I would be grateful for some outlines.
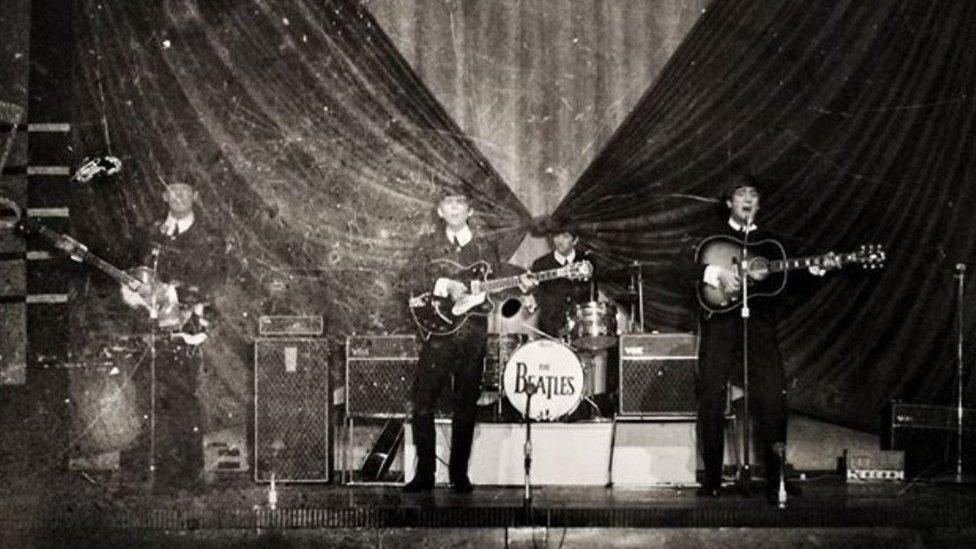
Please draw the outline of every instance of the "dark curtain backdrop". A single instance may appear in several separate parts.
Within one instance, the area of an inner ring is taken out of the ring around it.
[[[767,191],[763,199],[762,223],[815,249],[845,251],[864,243],[884,243],[890,251],[886,271],[867,274],[850,270],[829,275],[818,287],[790,299],[781,331],[794,409],[857,427],[877,429],[882,407],[891,399],[950,403],[954,398],[956,349],[953,264],[973,264],[976,236],[973,224],[976,126],[976,3],[953,1],[858,1],[718,0],[698,22],[659,77],[561,203],[555,214],[583,223],[585,240],[608,265],[623,265],[634,258],[646,263],[650,281],[646,304],[651,326],[685,329],[695,326],[690,287],[668,271],[678,258],[692,255],[696,242],[691,236],[714,215],[724,215],[723,206],[714,202],[731,167],[744,166],[760,178]],[[973,299],[965,300],[966,319],[973,319]],[[967,363],[972,364],[973,346],[966,345]],[[972,336],[972,321],[967,322],[965,333]]]
[[[78,189],[72,211],[74,230],[98,253],[127,267],[134,259],[131,247],[135,230],[164,215],[163,182],[189,180],[199,189],[205,228],[226,240],[229,270],[215,300],[220,317],[208,350],[208,401],[212,418],[239,422],[250,391],[248,376],[257,315],[271,312],[325,315],[330,335],[338,338],[350,332],[409,331],[397,277],[419,235],[433,227],[435,201],[446,191],[469,195],[477,213],[475,222],[510,254],[522,239],[529,215],[498,175],[410,69],[361,3],[351,1],[219,2],[189,0],[141,1],[78,2],[77,154],[111,153],[123,161],[122,175]],[[84,295],[74,306],[91,318],[96,296]],[[113,290],[100,294],[106,303],[118,300]]]

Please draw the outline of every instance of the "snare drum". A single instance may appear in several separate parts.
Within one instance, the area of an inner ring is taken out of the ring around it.
[[[515,351],[506,363],[503,375],[503,389],[506,397],[515,409],[525,418],[528,397],[525,392],[526,383],[530,383],[538,388],[532,397],[529,413],[532,419],[539,421],[554,421],[574,411],[581,401],[584,381],[582,368],[579,359],[571,349],[561,343],[549,340],[536,340],[522,346]]]
[[[616,307],[606,302],[596,302],[593,301],[575,305],[575,313],[571,325],[571,333],[574,347],[592,350],[604,349],[613,346],[617,340]]]

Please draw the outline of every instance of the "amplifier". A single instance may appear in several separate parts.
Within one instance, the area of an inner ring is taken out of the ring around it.
[[[359,417],[406,417],[419,353],[419,343],[414,335],[364,335],[360,336],[349,336],[346,341],[346,415]]]
[[[893,402],[891,406],[890,420],[892,429],[905,428],[927,429],[956,430],[958,418],[958,409],[955,407]],[[976,431],[976,410],[963,408],[963,431]]]
[[[416,359],[419,354],[419,344],[415,336],[411,335],[364,335],[362,336],[348,336],[347,341],[347,358],[358,360],[374,359],[378,360],[391,359]]]
[[[697,365],[697,335],[685,333],[668,333],[664,334],[624,334],[620,338],[619,414],[630,416],[694,416],[698,408],[694,390]]]
[[[267,315],[259,317],[259,336],[318,336],[322,334],[324,330],[324,321],[322,316]]]
[[[904,451],[906,478],[931,477],[955,473],[958,453],[957,421],[958,411],[956,407],[905,403],[894,401],[889,405],[882,441],[883,448]],[[964,474],[973,474],[976,469],[976,409],[963,409],[962,455],[964,464]]]
[[[896,480],[900,481],[905,479],[905,456],[903,451],[879,450],[868,450],[860,449],[854,450],[844,449],[844,460],[846,472],[846,481],[851,482],[881,480]]]

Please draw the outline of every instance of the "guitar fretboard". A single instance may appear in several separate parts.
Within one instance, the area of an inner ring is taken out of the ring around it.
[[[489,280],[480,284],[481,291],[492,292],[502,291],[519,286],[519,276],[511,276],[502,278]],[[565,277],[571,267],[567,266],[564,267],[533,273],[534,278],[540,282]]]
[[[797,269],[804,269],[815,266],[822,267],[827,256],[825,255],[791,258],[781,260],[774,260],[769,262],[769,270],[772,272],[779,272]],[[842,265],[856,260],[857,253],[848,253],[846,254],[835,254]]]

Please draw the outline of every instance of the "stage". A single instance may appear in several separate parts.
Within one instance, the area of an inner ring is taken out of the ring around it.
[[[154,495],[136,486],[120,485],[114,478],[76,474],[39,484],[17,483],[4,487],[0,501],[2,546],[93,542],[102,545],[160,544],[255,545],[277,540],[301,544],[338,546],[417,545],[475,546],[524,545],[641,545],[663,542],[691,546],[721,541],[724,546],[834,545],[943,546],[976,544],[976,490],[970,487],[916,483],[886,483],[844,484],[839,476],[827,475],[802,482],[803,494],[789,500],[784,510],[768,504],[761,494],[704,499],[697,497],[693,488],[536,487],[530,515],[524,508],[522,487],[479,487],[470,495],[454,495],[446,488],[436,488],[432,494],[405,495],[395,486],[338,486],[280,485],[275,509],[268,508],[268,485],[257,485],[242,477],[202,488],[196,493]]]

